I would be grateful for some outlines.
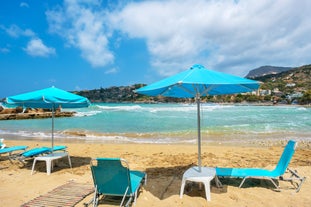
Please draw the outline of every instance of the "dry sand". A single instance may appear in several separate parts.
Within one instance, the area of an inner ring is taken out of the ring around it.
[[[251,180],[247,181],[242,189],[237,187],[241,180],[235,179],[223,179],[224,188],[217,188],[214,182],[211,183],[211,201],[207,202],[205,198],[204,187],[201,191],[198,186],[194,186],[192,191],[187,193],[180,200],[179,195],[182,175],[185,170],[197,163],[197,145],[171,145],[149,144],[100,144],[78,143],[56,143],[67,145],[71,157],[73,168],[69,168],[66,159],[59,161],[51,175],[46,175],[45,162],[39,162],[36,166],[36,173],[30,176],[32,161],[23,166],[17,162],[10,163],[5,155],[0,157],[0,206],[18,206],[30,200],[72,180],[81,183],[92,183],[91,171],[89,165],[91,158],[102,157],[120,157],[125,159],[130,163],[130,168],[145,171],[148,175],[148,184],[142,188],[137,200],[136,207],[157,206],[182,206],[186,207],[205,206],[273,206],[311,206],[311,183],[310,179],[311,171],[311,148],[299,146],[290,164],[291,168],[297,170],[299,174],[307,177],[299,193],[295,193],[292,184],[284,181],[280,181],[281,192],[274,191],[273,186],[269,181]],[[284,146],[263,147],[208,145],[203,145],[202,150],[202,162],[203,166],[240,167],[259,167],[271,169],[276,165]],[[19,141],[5,140],[6,146],[26,145],[30,148],[38,146],[49,146],[51,142],[25,141]],[[91,195],[76,205],[82,207],[84,202],[90,201]],[[105,203],[99,206],[110,206]]]

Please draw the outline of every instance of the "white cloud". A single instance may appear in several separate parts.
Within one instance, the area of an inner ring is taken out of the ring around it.
[[[108,70],[104,73],[107,74],[114,74],[118,72],[118,69],[116,68],[112,68]]]
[[[311,6],[311,1],[303,0],[298,2],[294,0],[264,0],[260,1],[254,0],[234,1],[218,0],[220,1],[188,0],[182,1],[173,0],[169,1],[150,1],[130,3],[118,11],[112,12],[110,20],[114,27],[133,38],[141,38],[146,39],[153,66],[158,69],[160,74],[167,75],[183,70],[195,63],[202,63],[207,67],[225,71],[230,69],[233,74],[244,75],[250,69],[266,64],[289,66],[296,66],[306,63],[311,60],[310,39],[311,27],[309,21],[309,10]]]
[[[77,91],[81,91],[82,90],[80,86],[76,85],[78,86],[75,86],[75,90]]]
[[[5,31],[8,35],[12,37],[17,38],[21,36],[31,37],[35,36],[35,34],[32,30],[28,29],[26,29],[24,30],[17,26],[17,25],[14,24],[12,25],[11,26],[7,28],[3,26],[0,27],[4,30],[5,30]]]
[[[97,5],[101,2],[94,1],[72,1],[68,0],[64,2],[64,7],[57,7],[52,10],[47,11],[46,14],[49,24],[49,28],[50,32],[55,33],[63,37],[67,40],[67,44],[81,50],[82,57],[88,61],[92,66],[97,67],[106,66],[114,62],[114,55],[109,49],[109,43],[108,39],[110,35],[108,31],[104,26],[105,16],[104,12],[97,9],[96,4]]]
[[[9,53],[11,51],[7,48],[0,48],[0,53]]]
[[[27,53],[28,54],[32,56],[47,57],[47,56],[55,54],[55,49],[50,47],[48,47],[43,43],[41,39],[35,38],[28,42],[27,47],[24,49]]]
[[[20,7],[30,8],[29,7],[28,3],[24,2],[21,2],[20,5]]]
[[[114,54],[110,48],[123,42],[119,38],[139,38],[145,40],[148,50],[151,63],[158,73],[164,76],[170,75],[190,67],[197,62],[209,68],[244,76],[249,70],[262,65],[297,66],[310,63],[311,57],[311,25],[309,21],[309,11],[311,7],[311,1],[307,0],[296,1],[292,0],[241,0],[237,1],[219,0],[205,0],[129,1],[122,1],[113,7],[105,5],[104,9],[102,1],[76,0],[66,0],[64,4],[46,12],[50,32],[55,33],[65,38],[68,45],[78,48],[81,52],[82,57],[96,67],[108,66],[114,63]]]

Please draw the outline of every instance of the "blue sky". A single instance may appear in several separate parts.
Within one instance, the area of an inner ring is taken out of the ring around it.
[[[194,64],[199,63],[211,69],[245,77],[249,70],[265,65],[284,66],[299,66],[311,63],[311,24],[310,19],[311,1],[304,0],[182,0],[134,1],[94,0],[53,0],[49,1],[29,0],[0,1],[0,65],[1,69],[0,90],[0,98],[47,87],[54,86],[68,91],[131,85],[137,83],[151,83],[189,68]]]

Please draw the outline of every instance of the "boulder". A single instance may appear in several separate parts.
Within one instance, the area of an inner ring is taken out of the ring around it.
[[[14,108],[5,108],[7,109],[3,109],[1,112],[1,114],[15,114],[16,113],[16,109]]]
[[[23,107],[16,107],[16,113],[22,113],[23,111]]]

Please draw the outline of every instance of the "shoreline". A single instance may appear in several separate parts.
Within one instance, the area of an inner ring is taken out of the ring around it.
[[[183,140],[181,139],[168,141],[167,138],[163,138],[159,139],[161,141],[155,141],[158,139],[153,138],[148,141],[149,137],[145,139],[141,137],[130,140],[130,139],[136,137],[127,137],[127,140],[117,138],[123,135],[114,135],[111,139],[105,140],[92,137],[90,138],[85,136],[77,137],[58,137],[54,136],[54,141],[57,143],[68,143],[101,144],[139,145],[176,145],[187,146],[185,145],[193,146],[197,146],[197,138],[195,137],[191,140]],[[226,139],[226,137],[219,137],[222,139],[202,137],[201,144],[203,146],[226,146],[257,147],[264,147],[283,146],[287,141],[292,139],[298,141],[301,148],[306,149],[311,149],[311,140],[309,137],[303,138],[297,138],[293,137],[287,138],[261,138],[237,139]],[[16,135],[16,136],[8,135],[10,136],[0,136],[6,140],[4,141],[22,142],[26,141],[35,142],[51,142],[51,138],[50,135],[43,137],[24,137]],[[144,141],[136,141],[141,139]]]

